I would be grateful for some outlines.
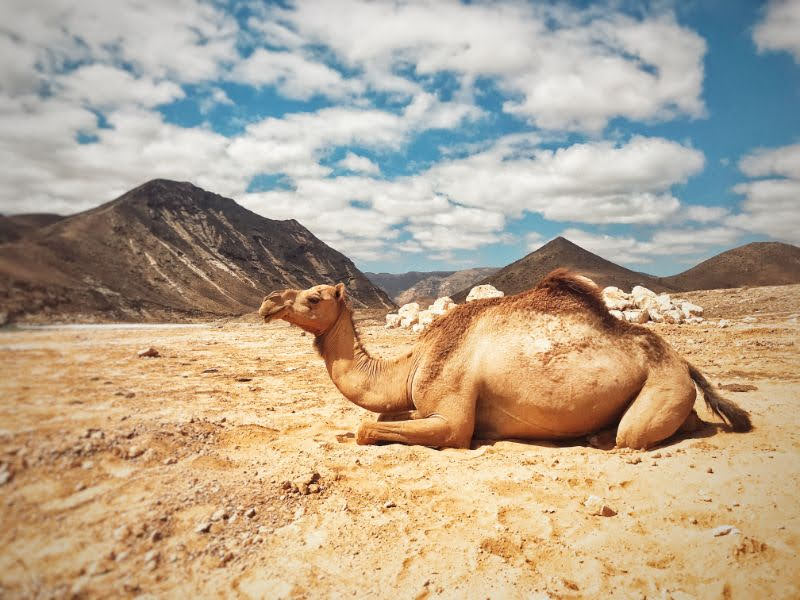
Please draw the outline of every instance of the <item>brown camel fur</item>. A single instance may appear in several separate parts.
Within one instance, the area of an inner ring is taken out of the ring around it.
[[[561,268],[549,274],[537,287],[514,296],[482,300],[462,305],[435,320],[410,353],[392,360],[373,359],[359,340],[345,296],[344,285],[319,285],[303,291],[289,289],[266,296],[258,313],[267,321],[281,318],[315,335],[315,344],[335,385],[345,397],[363,408],[381,414],[377,421],[363,422],[357,434],[358,443],[397,442],[438,447],[469,447],[471,439],[569,439],[617,426],[616,446],[647,449],[699,421],[693,408],[698,384],[710,409],[729,423],[735,432],[752,428],[746,412],[717,394],[709,382],[658,335],[644,327],[615,319],[606,309],[596,285]]]

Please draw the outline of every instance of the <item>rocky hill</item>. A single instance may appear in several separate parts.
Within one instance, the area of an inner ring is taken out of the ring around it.
[[[355,307],[391,308],[394,303],[356,268],[348,258],[325,244],[294,220],[280,221],[263,218],[228,199],[186,183],[155,179],[108,203],[41,228],[18,241],[0,245],[0,310],[15,318],[31,317],[114,320],[169,320],[243,314],[257,309],[265,293],[284,287],[304,288],[321,283],[345,282]]]
[[[0,215],[0,244],[18,240],[26,237],[33,232],[41,228],[56,222],[64,218],[60,215],[48,213],[31,213],[6,216]]]
[[[438,278],[445,278],[455,273],[455,271],[433,271],[427,272],[411,271],[409,272],[396,274],[383,272],[379,273],[367,272],[364,273],[372,282],[386,292],[390,297],[395,298],[400,294],[416,285],[419,282],[429,277]]]
[[[722,253],[709,259],[682,273],[661,279],[665,285],[680,290],[702,290],[751,286],[769,286],[800,283],[800,247],[778,242],[754,242]]]
[[[565,267],[590,278],[602,287],[613,285],[629,291],[634,285],[642,285],[656,292],[674,291],[673,287],[650,275],[630,270],[615,264],[582,248],[562,237],[557,237],[535,251],[501,269],[492,275],[472,284],[474,285],[489,284],[509,295],[518,293],[533,287],[548,273],[556,268]],[[453,296],[453,300],[459,303],[464,302],[470,285]]]
[[[457,271],[448,275],[432,274],[405,290],[394,296],[395,301],[399,306],[414,301],[426,304],[432,302],[437,298],[454,294],[465,288],[469,288],[476,282],[491,275],[500,269],[488,267],[486,268],[476,268]]]

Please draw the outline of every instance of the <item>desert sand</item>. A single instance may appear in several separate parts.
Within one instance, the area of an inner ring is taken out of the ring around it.
[[[348,403],[336,390],[312,347],[312,338],[281,322],[265,325],[252,319],[177,327],[117,326],[8,329],[0,331],[0,598],[90,597],[409,598],[800,598],[800,335],[800,285],[684,294],[706,308],[707,323],[696,325],[651,325],[753,416],[754,431],[735,435],[715,421],[698,398],[696,409],[710,424],[701,431],[645,452],[610,449],[597,439],[560,443],[474,442],[470,450],[443,450],[397,445],[357,446],[354,431],[368,413]],[[365,314],[359,322],[363,341],[376,355],[391,356],[407,349],[416,337],[408,331],[385,330],[376,314]],[[595,515],[585,502],[596,495],[609,516]],[[161,356],[140,359],[136,352],[152,345]]]

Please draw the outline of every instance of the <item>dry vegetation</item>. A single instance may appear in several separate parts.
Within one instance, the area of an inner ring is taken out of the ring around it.
[[[648,452],[602,450],[580,440],[570,443],[476,442],[471,450],[438,450],[397,445],[358,447],[352,435],[365,413],[340,396],[311,347],[311,338],[285,325],[240,321],[177,328],[6,330],[0,333],[0,482],[0,594],[2,598],[165,596],[468,598],[691,598],[799,597],[798,549],[800,545],[800,426],[799,286],[685,294],[712,317],[732,320],[729,328],[706,325],[654,326],[715,382],[749,391],[725,393],[752,412],[756,430],[735,435],[716,425]],[[383,329],[374,317],[361,320],[362,339],[376,354],[395,355],[414,341],[412,333]],[[617,514],[607,517],[592,515],[583,504],[591,494],[599,497]],[[137,358],[136,351],[151,345],[161,351],[159,358]]]

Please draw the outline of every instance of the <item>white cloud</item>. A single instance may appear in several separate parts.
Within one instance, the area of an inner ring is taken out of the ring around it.
[[[569,228],[563,231],[561,235],[578,245],[608,260],[623,264],[648,264],[657,256],[676,256],[696,254],[713,247],[731,245],[742,236],[742,231],[733,227],[720,226],[700,229],[667,229],[656,231],[649,240],[641,241],[631,236],[615,236],[591,233],[577,228]]]
[[[358,0],[300,1],[290,9],[268,11],[266,18],[280,21],[280,27],[266,27],[274,41],[278,35],[296,47],[301,43],[326,46],[350,68],[360,70],[366,82],[380,89],[380,84],[390,84],[391,89],[412,93],[397,81],[398,74],[411,69],[419,76],[453,72],[467,88],[479,77],[494,78],[503,90],[519,98],[505,103],[506,110],[520,115],[543,128],[597,131],[616,115],[634,119],[663,119],[678,114],[700,117],[706,112],[701,98],[705,42],[696,34],[665,15],[637,20],[617,12],[583,11],[564,6],[507,2],[464,4],[455,0],[436,2],[365,2]]]
[[[336,164],[341,168],[356,173],[360,173],[376,175],[380,173],[380,167],[368,158],[349,151],[344,158]]]
[[[274,85],[285,97],[307,100],[316,95],[323,95],[332,98],[343,98],[364,92],[363,83],[357,79],[346,79],[337,71],[320,62],[310,60],[300,54],[284,51],[273,51],[262,48],[258,48],[247,58],[237,64],[230,76],[232,80],[256,86]]]
[[[99,64],[93,64],[84,66],[54,79],[54,83],[58,90],[58,95],[62,98],[86,104],[98,109],[107,109],[130,103],[151,107],[166,103],[184,97],[183,89],[178,85],[170,81],[155,81],[146,77],[135,77],[129,72],[115,67]]]
[[[725,207],[721,206],[690,205],[686,206],[685,216],[686,220],[702,223],[715,221],[719,221],[729,214],[729,210]]]
[[[704,158],[701,152],[661,138],[646,138],[637,136],[625,144],[616,145],[609,142],[594,142],[574,145],[556,150],[536,150],[528,157],[521,157],[503,140],[488,150],[466,158],[442,163],[420,176],[430,179],[435,190],[462,204],[499,211],[509,216],[519,216],[525,212],[536,212],[549,219],[590,223],[657,223],[678,211],[680,202],[667,192],[671,186],[683,182],[703,168]]]
[[[759,52],[772,51],[785,51],[792,54],[796,62],[800,63],[800,0],[770,0],[767,6],[763,20],[756,25],[753,31],[753,39]]]
[[[745,198],[741,205],[741,213],[728,218],[728,224],[753,232],[765,234],[775,238],[794,243],[800,242],[800,159],[800,143],[771,149],[759,149],[741,159],[738,166],[749,177],[773,177],[746,182],[734,186],[733,190]]]
[[[773,149],[759,149],[741,159],[739,163],[740,170],[750,177],[759,177],[775,175],[792,178],[800,180],[800,143]]]
[[[547,240],[540,233],[533,231],[526,233],[524,237],[526,247],[529,252],[532,252],[538,249],[545,244]]]

